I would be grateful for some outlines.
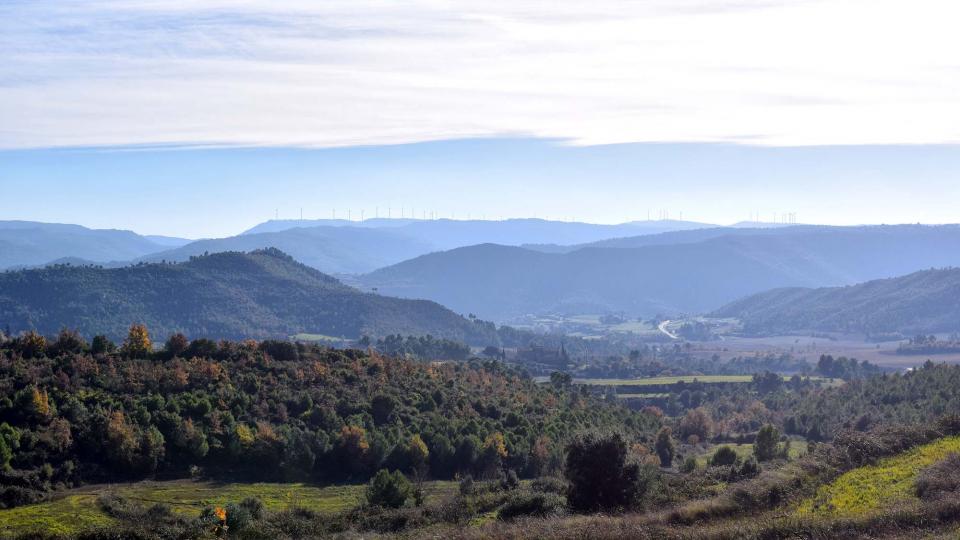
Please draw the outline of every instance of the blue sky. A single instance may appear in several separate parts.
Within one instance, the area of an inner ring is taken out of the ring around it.
[[[673,216],[724,223],[794,211],[802,221],[835,223],[959,221],[950,203],[958,194],[957,146],[960,139],[960,37],[955,28],[960,8],[954,0],[670,0],[566,2],[485,0],[384,2],[373,0],[5,0],[0,7],[0,219],[34,219],[192,236],[226,235],[268,217],[276,207],[285,216],[326,217],[332,208],[372,211],[378,206],[429,208],[444,215],[535,216],[614,222],[670,209]]]
[[[611,223],[656,216],[665,208],[674,217],[722,224],[745,220],[756,211],[764,221],[794,211],[800,221],[838,224],[919,222],[930,223],[956,222],[960,187],[960,149],[954,146],[763,147],[726,144],[638,144],[575,146],[538,139],[476,139],[400,145],[322,149],[256,148],[132,150],[100,149],[39,149],[0,152],[0,182],[4,192],[0,212],[3,218],[77,223],[98,228],[128,228],[142,233],[204,237],[235,234],[279,212],[281,217],[298,218],[301,207],[306,218],[346,217],[348,209],[354,219],[387,213],[434,211],[439,217],[535,217]]]

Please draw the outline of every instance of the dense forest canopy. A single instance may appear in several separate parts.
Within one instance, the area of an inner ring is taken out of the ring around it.
[[[901,277],[871,281],[851,286],[813,289],[796,288],[778,289],[751,296],[732,303],[715,312],[714,316],[739,318],[743,322],[745,332],[752,334],[771,334],[802,331],[847,332],[875,335],[895,334],[912,336],[916,333],[955,332],[960,329],[960,268],[947,268],[917,272]]]
[[[660,422],[658,417],[609,404],[574,389],[535,384],[528,376],[496,362],[430,363],[396,359],[354,350],[343,351],[278,341],[213,342],[172,337],[161,351],[151,354],[148,335],[135,326],[119,352],[93,351],[76,334],[66,333],[50,344],[13,341],[0,348],[0,423],[6,454],[2,501],[9,506],[36,499],[55,486],[162,476],[187,476],[200,473],[214,477],[329,482],[364,481],[383,466],[409,473],[421,449],[431,477],[445,479],[457,474],[481,477],[507,468],[522,476],[535,476],[560,466],[563,446],[574,433],[589,428],[609,427],[627,431],[634,438],[652,434]]]
[[[162,336],[178,332],[215,339],[282,338],[299,333],[321,334],[335,338],[357,339],[364,335],[378,337],[394,334],[429,335],[485,346],[499,343],[495,326],[480,324],[456,314],[433,302],[391,298],[354,289],[271,248],[247,253],[220,253],[196,257],[182,264],[157,263],[110,269],[88,266],[58,265],[39,269],[0,273],[0,322],[14,332],[32,330],[51,335],[63,327],[76,328],[85,335],[104,334],[114,339],[122,339],[131,321],[140,321]]]

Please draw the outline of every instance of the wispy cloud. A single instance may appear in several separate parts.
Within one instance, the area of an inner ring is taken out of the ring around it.
[[[776,145],[960,142],[960,34],[954,29],[960,7],[948,0],[837,0],[833,1],[685,0],[554,2],[532,0],[443,2],[222,0],[111,1],[107,0],[8,0],[0,5],[0,148],[161,144],[315,146],[384,144],[478,136],[516,135],[565,139],[577,144],[653,141],[720,141]]]

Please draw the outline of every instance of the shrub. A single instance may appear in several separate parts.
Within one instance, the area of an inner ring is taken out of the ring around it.
[[[399,470],[392,473],[385,469],[380,469],[370,482],[366,495],[368,503],[373,506],[380,506],[394,508],[401,508],[411,494],[412,490],[411,484]]]
[[[697,462],[695,456],[688,456],[681,465],[680,470],[685,473],[690,473],[696,470],[697,466]]]
[[[264,508],[264,504],[260,499],[253,497],[246,497],[239,505],[248,512],[253,519],[258,520],[263,517]]]
[[[510,520],[520,516],[535,516],[539,517],[560,515],[564,512],[565,504],[563,497],[550,493],[515,493],[498,512],[498,519],[505,520]]]
[[[671,431],[669,427],[663,427],[658,432],[655,443],[655,449],[660,461],[662,467],[671,467],[676,450],[671,435]]]
[[[916,479],[914,488],[917,496],[925,500],[935,499],[946,493],[951,493],[960,489],[960,454],[950,453],[945,459],[922,470]]]
[[[739,476],[745,478],[751,478],[757,475],[760,471],[760,467],[755,457],[751,456],[751,457],[745,460],[741,465],[738,472]]]
[[[460,495],[464,496],[471,495],[474,490],[474,482],[473,477],[469,475],[460,480],[459,487],[459,491]]]
[[[734,449],[729,446],[724,445],[719,447],[710,458],[709,463],[712,466],[727,466],[735,464],[738,460],[738,456]]]
[[[767,461],[776,457],[779,438],[779,431],[773,426],[769,424],[762,427],[758,432],[754,446],[754,455],[758,461]]]
[[[637,500],[640,494],[640,472],[638,464],[626,464],[627,446],[622,436],[618,434],[603,436],[589,434],[576,439],[568,446],[565,468],[565,474],[570,483],[567,496],[571,508],[581,512],[622,509],[632,506]]]
[[[560,495],[565,494],[568,488],[568,484],[563,479],[551,476],[549,477],[541,477],[536,479],[531,482],[531,489],[535,491],[547,493],[554,493]]]
[[[240,531],[247,527],[252,519],[251,512],[241,503],[240,505],[234,504],[228,504],[226,507],[226,524],[229,531],[234,532]]]

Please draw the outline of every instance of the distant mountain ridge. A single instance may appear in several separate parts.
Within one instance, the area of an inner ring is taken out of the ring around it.
[[[789,288],[775,289],[740,299],[717,310],[713,315],[720,317],[736,317],[742,321],[745,332],[752,334],[773,334],[803,331],[842,332],[873,334],[898,332],[906,334],[960,331],[960,268],[919,271],[905,276],[870,281],[852,286],[810,289],[806,288]]]
[[[434,247],[424,242],[399,233],[393,228],[379,229],[371,228],[319,226],[291,229],[275,232],[254,233],[218,239],[199,240],[177,248],[160,251],[137,259],[144,262],[185,261],[193,256],[226,251],[249,251],[268,248],[276,248],[290,255],[300,262],[329,274],[346,274],[361,273],[392,264],[432,251]]]
[[[960,226],[807,227],[720,232],[710,230],[667,233],[676,236],[705,234],[706,240],[665,243],[653,236],[636,237],[637,247],[584,247],[568,253],[549,253],[516,247],[489,245],[472,246],[426,255],[359,277],[359,283],[396,296],[431,299],[457,310],[474,312],[481,317],[505,322],[526,314],[625,312],[628,316],[709,312],[740,297],[774,288],[794,286],[815,287],[851,284],[873,279],[896,276],[931,267],[960,266]]]
[[[18,221],[0,221],[0,269],[14,267],[43,265],[59,259],[72,258],[94,262],[127,261],[168,248],[162,243],[126,230],[91,229],[77,225]],[[165,238],[167,243],[180,240]]]
[[[715,227],[711,224],[674,220],[638,221],[610,225],[528,218],[497,220],[481,220],[372,218],[361,221],[335,220],[270,220],[245,231],[243,235],[271,232],[278,232],[298,228],[325,227],[346,227],[380,229],[389,229],[430,245],[436,250],[449,249],[484,243],[497,243],[507,245],[533,244],[538,243],[577,244],[618,237]]]
[[[75,328],[85,335],[104,333],[119,340],[132,322],[144,322],[159,339],[181,330],[190,337],[225,338],[234,339],[279,337],[307,333],[355,339],[365,335],[376,337],[391,334],[426,335],[485,345],[496,342],[496,336],[487,328],[432,302],[400,299],[360,292],[323,273],[297,262],[279,250],[271,249],[245,253],[222,253],[198,257],[181,264],[145,264],[115,269],[69,266],[53,266],[41,269],[0,273],[0,325],[9,325],[12,331],[34,329],[49,335],[64,327]]]
[[[128,231],[99,231],[77,226],[26,222],[0,222],[0,268],[31,268],[61,261],[82,261],[115,267],[132,262],[184,261],[193,256],[223,251],[245,251],[275,247],[324,272],[343,275],[365,273],[431,252],[491,242],[509,245],[536,243],[580,244],[608,238],[701,228],[709,225],[691,222],[673,221],[634,222],[615,225],[605,225],[537,219],[485,220],[426,220],[373,218],[362,221],[338,220],[272,220],[256,226],[237,236],[193,241],[163,236],[140,236]]]

